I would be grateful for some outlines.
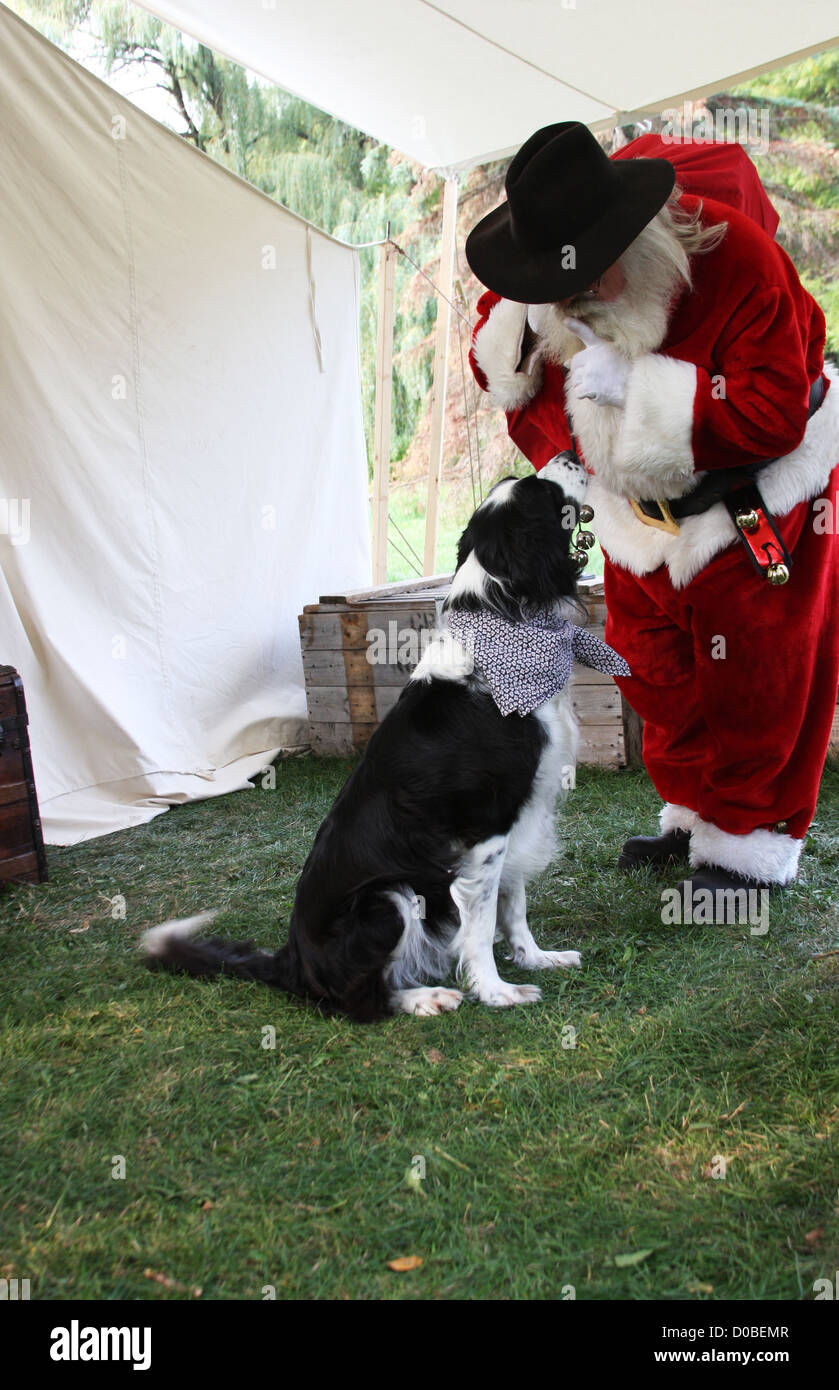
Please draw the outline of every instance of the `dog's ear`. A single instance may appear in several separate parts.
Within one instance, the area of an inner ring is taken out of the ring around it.
[[[576,596],[578,572],[577,560],[572,555],[572,537],[579,520],[579,505],[573,495],[555,482],[545,483],[538,474],[519,481],[513,498],[508,541],[510,587],[527,608],[549,607],[561,599]]]
[[[479,548],[483,550],[496,527],[495,510],[509,499],[512,490],[518,480],[512,475],[497,481],[470,519],[458,542],[457,563],[458,569],[465,562],[471,552],[475,551],[480,563],[484,564],[477,552]]]

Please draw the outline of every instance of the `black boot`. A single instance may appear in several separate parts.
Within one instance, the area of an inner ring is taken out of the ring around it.
[[[625,841],[617,862],[618,868],[623,871],[632,871],[645,866],[663,866],[688,860],[690,835],[688,831],[677,829],[656,837],[637,836]]]
[[[762,924],[765,901],[761,895],[768,890],[780,890],[783,885],[758,881],[718,866],[700,865],[692,872],[690,877],[678,884],[676,890],[682,898],[682,921],[688,923],[726,925],[733,925],[752,920],[752,913],[759,913],[758,920]]]

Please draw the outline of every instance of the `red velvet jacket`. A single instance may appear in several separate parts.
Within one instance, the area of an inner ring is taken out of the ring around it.
[[[793,264],[782,248],[748,217],[707,197],[703,202],[703,224],[729,223],[724,241],[711,252],[692,257],[693,287],[681,294],[674,307],[666,336],[657,353],[640,360],[632,369],[627,414],[629,429],[633,378],[637,376],[638,426],[643,429],[645,415],[654,445],[663,395],[676,410],[680,409],[671,389],[675,377],[656,372],[655,362],[667,357],[695,368],[695,373],[679,375],[676,395],[692,413],[687,425],[695,470],[733,467],[790,453],[801,443],[807,421],[809,386],[822,373],[825,327],[823,312],[800,283]],[[537,469],[570,444],[562,368],[546,363],[540,387],[528,402],[508,411],[508,432],[515,443]],[[470,363],[482,389],[492,386],[476,363],[474,345],[500,297],[489,291],[480,298]],[[681,204],[691,211],[700,200],[686,193]],[[672,422],[668,409],[660,422],[668,439]],[[654,488],[633,495],[656,496]]]

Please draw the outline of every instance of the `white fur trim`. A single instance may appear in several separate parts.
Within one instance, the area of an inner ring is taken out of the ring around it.
[[[473,350],[475,361],[487,380],[489,397],[495,405],[506,411],[515,410],[525,405],[540,389],[542,376],[541,359],[535,359],[532,372],[520,372],[516,370],[520,357],[527,316],[527,305],[503,299],[492,308],[488,319],[475,337]]]
[[[659,816],[660,828],[663,835],[676,830],[691,832],[698,820],[698,814],[686,807],[673,803],[666,803],[662,808]]]
[[[596,514],[592,527],[611,561],[636,575],[649,573],[666,563],[675,589],[682,589],[718,554],[736,540],[736,530],[722,502],[700,515],[682,520],[678,537],[639,522],[626,499],[612,492],[597,475],[590,479],[588,499]],[[824,369],[833,382],[820,409],[809,419],[803,440],[797,448],[762,471],[758,482],[768,507],[778,519],[786,515],[799,502],[817,497],[824,489],[839,458],[839,373],[830,365]]]
[[[623,419],[610,481],[613,490],[634,498],[673,498],[689,490],[696,480],[692,445],[693,431],[693,408],[697,382],[696,365],[662,355],[648,354],[636,360],[630,369],[623,412]]]
[[[788,835],[761,828],[745,835],[733,835],[697,818],[691,832],[690,863],[694,869],[704,865],[726,869],[762,883],[785,884],[796,878],[802,842]]]
[[[586,499],[589,476],[584,468],[569,455],[559,454],[549,461],[537,474],[539,478],[559,485],[565,494],[581,505]]]

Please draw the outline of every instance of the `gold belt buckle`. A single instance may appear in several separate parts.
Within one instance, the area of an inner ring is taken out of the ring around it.
[[[639,501],[629,498],[630,504],[637,518],[645,525],[662,530],[670,534],[680,535],[680,526],[672,514],[668,500],[653,499],[661,514],[661,519],[648,516],[642,509]]]

